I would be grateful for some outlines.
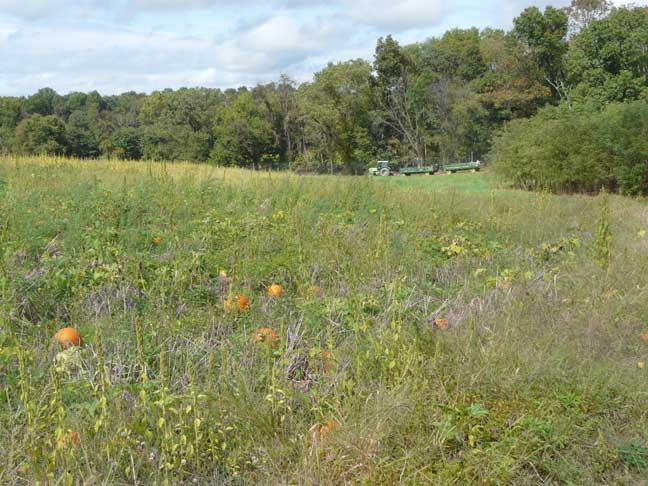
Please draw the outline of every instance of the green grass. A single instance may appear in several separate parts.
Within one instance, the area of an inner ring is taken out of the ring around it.
[[[648,370],[637,365],[648,359],[648,346],[640,336],[648,331],[648,214],[645,201],[610,196],[609,239],[598,236],[606,218],[601,197],[555,196],[502,190],[488,174],[379,179],[257,173],[198,165],[4,158],[0,160],[0,373],[0,484],[458,484],[640,484],[646,477]],[[83,346],[64,351],[51,340],[58,328],[75,326],[83,336]],[[228,313],[223,304],[227,297],[244,294],[251,300],[249,310]],[[279,335],[276,345],[254,342],[255,330],[270,327]],[[268,286],[282,284],[285,296],[274,300],[266,296]]]
[[[463,172],[452,174],[436,174],[432,176],[397,176],[386,178],[379,177],[373,178],[379,183],[389,183],[401,188],[410,188],[414,190],[453,191],[468,193],[477,193],[498,190],[499,186],[491,172],[482,172],[477,173]]]

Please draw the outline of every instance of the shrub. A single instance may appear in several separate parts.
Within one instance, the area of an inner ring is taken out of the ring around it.
[[[586,105],[550,107],[542,110],[534,118],[510,122],[495,139],[490,157],[495,163],[496,171],[516,187],[557,192],[597,192],[603,187],[610,191],[633,195],[648,195],[648,105],[641,101],[626,103],[613,103],[602,109]]]

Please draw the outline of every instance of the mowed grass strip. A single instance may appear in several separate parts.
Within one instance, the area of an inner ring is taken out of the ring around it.
[[[0,266],[0,447],[0,483],[225,484],[639,484],[646,477],[648,346],[642,337],[648,330],[648,213],[645,201],[610,196],[608,217],[601,197],[557,196],[503,190],[485,173],[386,180],[262,173],[189,164],[6,158],[0,159]],[[76,329],[82,338],[59,345],[53,337],[62,328]],[[608,264],[600,264],[601,245],[606,245]],[[608,222],[609,239],[599,237]],[[247,305],[232,305],[243,295]]]

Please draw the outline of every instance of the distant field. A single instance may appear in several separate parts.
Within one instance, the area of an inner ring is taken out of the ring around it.
[[[387,178],[376,177],[377,180],[387,180],[398,187],[409,187],[415,189],[442,191],[455,190],[461,192],[472,193],[489,191],[497,188],[498,186],[495,181],[495,177],[489,172],[483,172],[476,173],[469,173],[469,172],[450,174],[436,174],[432,176],[395,176]]]
[[[648,472],[648,209],[645,201],[618,197],[555,196],[503,190],[489,173],[404,178],[310,177],[215,168],[205,165],[5,158],[0,163],[0,484],[494,484],[643,484]],[[66,326],[79,330],[83,342],[77,347],[73,338],[55,333]]]

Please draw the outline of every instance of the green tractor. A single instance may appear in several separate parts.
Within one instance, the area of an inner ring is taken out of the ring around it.
[[[460,171],[467,171],[476,172],[480,170],[481,166],[481,161],[461,163],[454,163],[442,165],[434,163],[426,166],[416,167],[402,167],[398,169],[394,168],[389,161],[378,161],[375,167],[370,168],[367,173],[371,176],[382,176],[403,175],[407,176],[416,175],[431,175],[441,171],[450,174]]]
[[[407,176],[419,174],[420,175],[431,175],[438,171],[438,165],[434,164],[428,166],[418,167],[402,167],[396,170],[396,169],[392,167],[389,161],[378,161],[375,168],[374,166],[368,170],[369,175],[374,176],[380,176],[403,175]]]

